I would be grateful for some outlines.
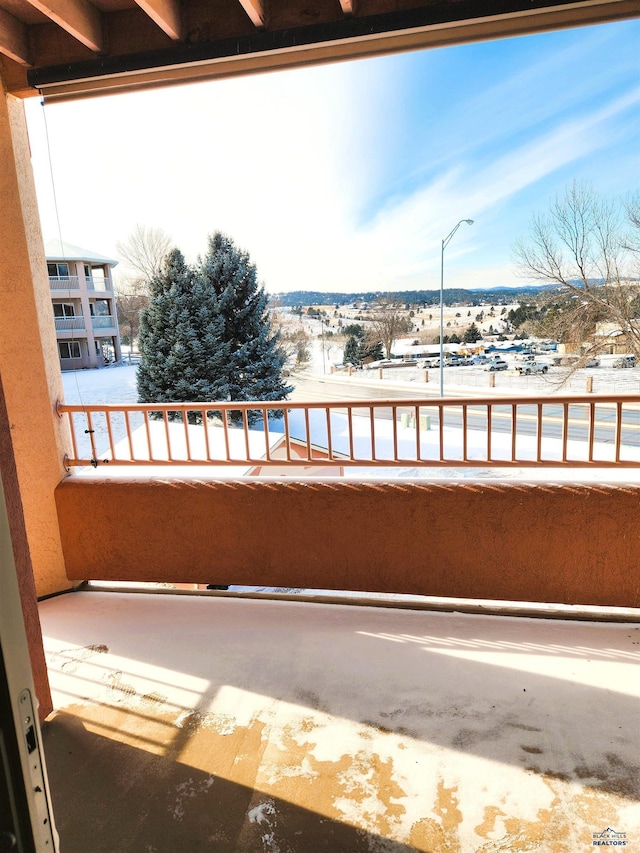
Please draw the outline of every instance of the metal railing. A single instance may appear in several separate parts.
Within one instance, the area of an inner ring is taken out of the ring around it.
[[[67,466],[172,466],[323,467],[334,461],[339,468],[490,467],[570,467],[581,468],[640,467],[640,395],[602,396],[572,396],[499,398],[453,398],[319,402],[233,402],[108,405],[58,405],[58,412],[69,424],[73,454],[66,461]]]
[[[85,277],[87,289],[93,291],[112,291],[112,280],[106,276],[104,277]]]
[[[55,317],[55,327],[57,331],[81,330],[85,330],[85,321],[83,315],[68,317]]]
[[[78,275],[74,276],[49,276],[50,289],[55,290],[76,290],[80,289],[80,283]],[[113,290],[113,285],[110,277],[85,277],[84,278],[87,290],[104,292]]]
[[[91,317],[92,325],[93,329],[111,329],[116,327],[115,319],[112,315],[94,315]]]
[[[50,289],[55,290],[79,290],[79,281],[78,276],[49,276]]]

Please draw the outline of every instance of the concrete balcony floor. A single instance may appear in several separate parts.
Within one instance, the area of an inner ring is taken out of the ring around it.
[[[200,851],[399,853],[406,851],[578,851],[593,847],[593,834],[610,829],[626,834],[627,850],[640,845],[639,625],[556,620],[283,601],[246,600],[239,597],[118,593],[86,591],[43,601],[40,611],[56,711],[42,727],[62,853],[196,853]]]

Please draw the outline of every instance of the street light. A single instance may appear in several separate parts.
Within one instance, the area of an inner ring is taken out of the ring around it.
[[[444,302],[443,298],[444,282],[444,251],[447,246],[463,222],[471,226],[475,221],[471,219],[464,219],[459,221],[449,234],[442,240],[441,249],[441,267],[440,290],[440,358],[439,369],[440,391],[440,397],[444,397],[444,346],[443,342],[444,332]]]

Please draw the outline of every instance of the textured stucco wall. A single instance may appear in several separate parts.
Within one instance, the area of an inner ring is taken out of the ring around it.
[[[71,587],[66,575],[57,523],[53,489],[65,475],[62,461],[66,448],[64,425],[55,412],[55,404],[63,395],[48,279],[22,102],[2,93],[0,80],[0,194],[1,204],[0,251],[0,371],[8,428],[0,445],[0,466],[14,466],[16,494],[7,498],[14,544],[20,539],[18,528],[23,527],[27,535],[20,540],[30,549],[26,559],[31,561],[39,596]],[[13,506],[20,506],[21,515],[12,512]],[[20,555],[16,555],[16,564],[21,565]]]
[[[442,596],[625,606],[640,605],[640,487],[635,485],[605,485],[448,482],[444,483],[315,481],[178,481],[71,478],[61,483],[56,492],[62,539],[69,578],[239,584],[397,592]]]

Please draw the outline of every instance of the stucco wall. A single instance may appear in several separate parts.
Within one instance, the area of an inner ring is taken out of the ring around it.
[[[562,485],[456,482],[447,483],[315,481],[177,481],[69,478],[58,486],[56,499],[69,578],[239,584],[397,592],[443,596],[623,606],[640,606],[640,487],[635,485]]]
[[[64,475],[63,458],[67,448],[66,424],[55,415],[55,402],[63,397],[49,285],[33,179],[23,103],[2,93],[0,80],[0,197],[2,201],[2,227],[0,231],[0,372],[3,388],[3,406],[8,427],[0,444],[0,467],[14,469],[15,476],[4,486],[15,491],[7,497],[12,538],[28,550],[28,554],[16,556],[16,563],[32,562],[39,596],[71,587],[67,579],[57,526],[54,488]]]

